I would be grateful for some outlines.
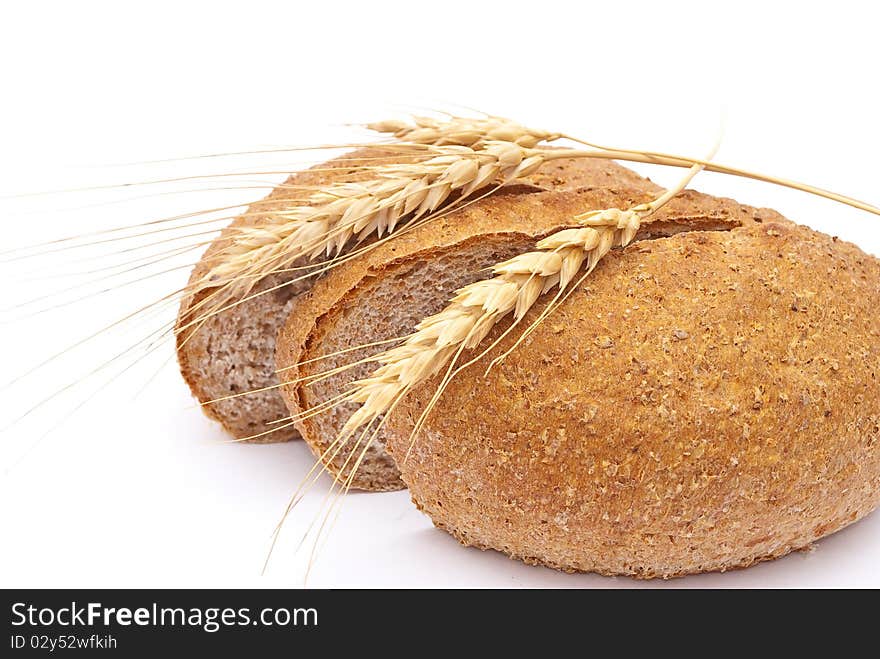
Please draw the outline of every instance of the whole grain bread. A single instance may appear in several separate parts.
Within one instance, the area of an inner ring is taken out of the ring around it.
[[[296,380],[360,361],[383,349],[383,345],[361,346],[406,335],[423,318],[440,310],[456,289],[485,276],[486,267],[532,248],[536,240],[572,223],[574,215],[587,210],[615,207],[625,208],[655,198],[660,188],[642,179],[636,187],[625,181],[620,185],[590,187],[568,192],[546,192],[527,195],[498,195],[480,205],[465,208],[429,226],[416,229],[334,270],[316,284],[311,293],[297,299],[277,341],[277,367],[284,369],[282,379],[289,382],[281,390],[292,414],[314,409],[345,391],[353,380],[367,376],[375,366],[367,362],[306,385]],[[761,211],[687,190],[645,223],[637,239],[672,235],[682,231],[731,229],[755,221],[779,218],[773,211]],[[336,451],[331,444],[357,404],[345,403],[296,423],[299,431],[333,474],[346,478],[350,474],[352,442]],[[384,449],[385,435],[380,431],[353,477],[352,487],[371,490],[390,490],[405,487],[396,464]]]
[[[204,309],[203,301],[212,291],[208,290],[186,297],[181,303],[177,324],[177,354],[181,373],[208,416],[220,422],[228,432],[240,439],[260,435],[254,442],[284,441],[298,437],[297,429],[277,421],[287,415],[287,409],[277,389],[274,358],[276,333],[287,318],[294,300],[311,287],[314,279],[293,280],[295,276],[288,272],[267,276],[255,285],[253,293],[263,293],[200,322],[196,322]],[[228,246],[237,228],[270,222],[275,214],[290,207],[294,199],[302,197],[301,187],[323,185],[342,179],[355,180],[364,176],[356,167],[367,159],[372,163],[392,162],[397,154],[379,148],[358,150],[294,175],[230,225],[209,247],[193,272],[189,282],[196,282],[209,270],[207,260]],[[508,190],[508,194],[531,194],[553,189],[565,190],[586,186],[625,185],[655,187],[637,174],[614,163],[578,159],[553,161]],[[485,200],[474,205],[481,206],[492,202]],[[306,266],[305,261],[294,266]]]
[[[851,245],[795,224],[763,217],[762,222],[724,232],[689,232],[633,245],[609,255],[586,283],[501,364],[484,377],[485,361],[466,370],[449,386],[400,469],[417,506],[464,544],[498,550],[523,561],[562,569],[651,578],[743,567],[794,551],[863,517],[880,503],[880,263]],[[409,396],[392,416],[385,438],[393,456],[402,457],[410,447],[410,432],[433,389],[429,382]],[[499,352],[511,346],[512,336],[500,341]],[[525,321],[541,312],[539,303]]]

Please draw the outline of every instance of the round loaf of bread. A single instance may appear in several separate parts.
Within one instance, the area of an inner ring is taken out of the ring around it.
[[[787,221],[759,221],[730,231],[694,231],[637,243],[610,254],[577,290],[497,367],[484,377],[489,358],[509,348],[519,332],[513,331],[488,358],[467,369],[451,383],[413,442],[410,432],[437,384],[430,382],[413,392],[390,418],[385,441],[417,506],[466,545],[495,549],[526,562],[564,569],[651,578],[742,567],[794,551],[863,517],[880,502],[880,262],[854,246]],[[524,319],[524,326],[541,312],[541,303]],[[486,345],[506,327],[500,324]]]

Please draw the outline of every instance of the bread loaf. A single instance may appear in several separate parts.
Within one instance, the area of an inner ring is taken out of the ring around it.
[[[266,292],[213,316],[202,323],[195,322],[204,308],[198,305],[212,292],[208,290],[183,299],[178,316],[177,353],[181,373],[208,416],[220,422],[237,439],[261,435],[252,442],[283,441],[299,437],[292,425],[276,423],[288,414],[278,390],[274,360],[276,333],[289,314],[293,300],[312,287],[313,279],[292,280],[300,276],[302,271],[273,274],[257,283],[252,293]],[[273,216],[294,204],[292,200],[302,197],[302,186],[318,186],[341,180],[357,180],[361,174],[356,166],[367,159],[372,164],[399,160],[399,154],[373,148],[359,150],[292,176],[262,201],[232,223],[209,247],[193,272],[190,281],[195,282],[209,270],[208,259],[220,253],[230,244],[236,228],[270,222]],[[528,194],[547,190],[629,183],[656,188],[633,172],[615,164],[579,159],[555,161],[544,166],[540,171],[508,189],[508,193]],[[475,206],[488,203],[480,200]],[[296,266],[307,265],[301,260]]]
[[[455,378],[410,449],[410,433],[433,389],[430,381],[409,395],[392,415],[354,484],[371,489],[389,489],[402,479],[417,506],[464,544],[501,551],[525,561],[566,570],[658,577],[741,567],[798,549],[864,516],[880,502],[880,373],[880,262],[855,247],[789,222],[774,212],[687,191],[645,225],[639,242],[614,253],[505,362],[483,377],[487,362],[517,339],[514,331],[490,355]],[[467,220],[443,225],[433,235],[414,233],[393,247],[337,270],[294,306],[312,305],[308,313],[293,314],[279,336],[279,367],[365,343],[407,333],[418,320],[444,306],[451,290],[475,278],[480,267],[528,248],[534,239],[559,226],[572,211],[638,202],[642,191],[604,189],[497,199]],[[372,370],[368,364],[310,386],[290,385],[283,392],[292,412],[311,408],[344,391],[350,380]],[[342,406],[298,424],[316,453],[323,454],[354,407]],[[300,375],[314,374],[379,350],[372,348],[291,369]],[[507,327],[501,322],[485,344]],[[523,322],[540,314],[540,303]]]

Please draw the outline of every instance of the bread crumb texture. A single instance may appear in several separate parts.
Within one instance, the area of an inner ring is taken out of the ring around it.
[[[880,499],[880,262],[851,245],[767,214],[755,214],[756,223],[726,232],[690,232],[636,244],[612,254],[566,302],[499,366],[483,377],[488,358],[468,369],[449,386],[405,460],[411,430],[433,389],[431,382],[414,392],[391,417],[386,441],[417,506],[466,545],[499,550],[523,561],[562,569],[651,578],[739,568],[800,549],[868,514]],[[507,350],[518,332],[513,331],[493,354]],[[541,312],[538,304],[524,322]]]

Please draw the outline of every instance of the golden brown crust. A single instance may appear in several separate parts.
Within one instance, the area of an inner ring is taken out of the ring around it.
[[[766,221],[728,232],[694,232],[637,244],[608,256],[587,282],[498,367],[484,379],[485,361],[467,370],[448,387],[400,471],[417,505],[464,544],[496,549],[522,560],[566,570],[659,577],[745,566],[798,549],[866,515],[880,499],[880,262],[851,245],[789,222]],[[408,451],[410,430],[432,390],[428,384],[410,396],[390,421],[389,448],[396,457]],[[501,342],[498,352],[510,346],[513,336]]]
[[[311,293],[298,299],[277,341],[276,365],[284,370],[284,379],[290,381],[360,359],[378,351],[377,347],[295,368],[297,364],[358,343],[350,341],[352,311],[383,303],[372,300],[400,281],[400,294],[423,298],[437,295],[436,303],[442,303],[451,291],[438,291],[434,280],[429,290],[419,290],[414,275],[424,263],[437,263],[464,253],[483,251],[483,267],[501,259],[492,254],[503,253],[507,256],[530,249],[537,239],[571,224],[573,216],[586,210],[614,207],[624,208],[651,199],[658,193],[657,187],[643,180],[640,187],[598,187],[569,192],[552,192],[523,195],[499,195],[403,235],[338,268],[315,285]],[[694,229],[730,229],[752,221],[754,217],[770,219],[780,217],[769,211],[758,211],[729,200],[713,198],[688,190],[645,224],[639,239]],[[322,391],[296,383],[282,387],[282,393],[292,415],[314,407],[340,392],[355,375],[347,371],[322,383]],[[375,490],[399,489],[402,484],[395,464],[378,448],[367,457],[354,478],[353,487]],[[296,426],[318,456],[326,454],[348,412],[342,405],[332,412],[300,421]],[[400,330],[374,323],[368,340],[382,340],[399,335]],[[324,460],[334,474],[338,474],[350,451],[342,449],[334,461]],[[482,276],[476,269],[468,275],[474,280]]]

